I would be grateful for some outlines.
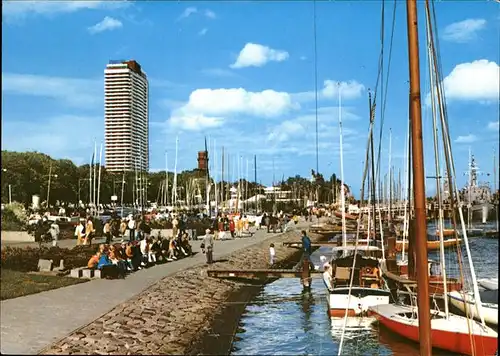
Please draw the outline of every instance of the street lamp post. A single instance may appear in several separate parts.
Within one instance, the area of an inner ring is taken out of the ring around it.
[[[49,201],[50,203],[49,197],[50,199],[50,193],[51,179],[52,177],[56,178],[59,176],[56,174],[52,174],[52,163],[49,168],[48,180],[47,195],[47,209],[49,206]]]
[[[8,190],[9,200],[9,204],[12,204],[12,189],[11,184],[8,184]],[[4,168],[2,168],[2,172],[7,172],[8,170]]]

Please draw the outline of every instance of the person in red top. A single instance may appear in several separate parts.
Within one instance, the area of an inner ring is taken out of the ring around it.
[[[235,236],[235,223],[233,218],[231,218],[229,222],[229,230],[231,234],[231,236],[234,240]]]

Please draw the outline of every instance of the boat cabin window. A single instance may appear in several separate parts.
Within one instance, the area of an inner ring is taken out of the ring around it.
[[[411,312],[406,312],[402,313],[398,313],[397,315],[403,317],[411,319],[416,319],[417,317],[417,315],[415,313]]]

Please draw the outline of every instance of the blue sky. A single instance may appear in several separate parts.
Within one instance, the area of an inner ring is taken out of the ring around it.
[[[253,178],[253,154],[257,155],[259,180],[270,185],[274,174],[277,179],[297,174],[307,177],[316,166],[313,2],[125,2],[89,1],[57,2],[3,1],[2,37],[3,43],[2,92],[2,150],[37,150],[58,158],[69,158],[79,165],[89,162],[94,140],[103,141],[103,70],[110,59],[136,59],[142,66],[150,80],[150,166],[152,170],[165,169],[165,150],[172,170],[175,153],[175,137],[179,137],[179,169],[190,169],[196,166],[196,151],[203,149],[206,134],[220,156],[221,147],[231,154],[232,166],[236,167],[237,157],[242,157],[242,176],[246,175],[247,160]],[[328,178],[334,171],[340,176],[338,120],[339,116],[338,83],[341,84],[345,181],[357,192],[360,186],[368,127],[368,89],[375,87],[380,46],[381,2],[375,1],[345,2],[316,2],[319,141],[319,169]],[[467,169],[468,150],[471,146],[482,171],[493,173],[493,150],[498,148],[499,133],[498,129],[500,4],[493,2],[444,2],[436,3],[439,39],[451,134],[457,170],[460,174]],[[388,171],[389,127],[392,131],[392,162],[396,170],[403,164],[408,112],[408,69],[405,2],[397,0],[395,29],[382,146],[382,174]],[[424,9],[419,5],[422,98],[427,175],[433,175],[432,134],[430,108],[424,104],[430,89],[426,61]],[[386,1],[385,63],[387,68],[393,1]],[[377,144],[381,110],[380,101],[377,107],[376,128]],[[465,176],[460,175],[459,184],[465,184]],[[430,192],[434,182],[427,181]]]

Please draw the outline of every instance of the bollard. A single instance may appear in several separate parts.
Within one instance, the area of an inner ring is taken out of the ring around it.
[[[312,280],[310,272],[310,263],[308,259],[304,258],[303,262],[302,271],[301,281],[304,289],[310,289],[311,287],[311,282]]]

